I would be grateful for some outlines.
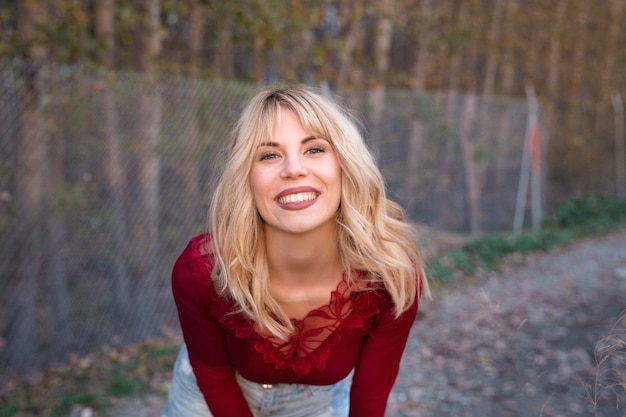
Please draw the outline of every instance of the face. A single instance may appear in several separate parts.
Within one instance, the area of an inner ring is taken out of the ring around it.
[[[304,129],[295,113],[290,110],[282,109],[280,121],[275,123],[271,138],[260,144],[255,154],[249,178],[253,192],[255,205],[265,224],[267,234],[274,233],[301,234],[318,230],[325,227],[335,228],[335,216],[340,204],[341,194],[341,171],[337,157],[329,141]]]

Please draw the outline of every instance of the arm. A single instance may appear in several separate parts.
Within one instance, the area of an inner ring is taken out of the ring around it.
[[[207,263],[205,257],[199,258],[193,255],[191,250],[188,246],[176,263],[172,275],[172,288],[185,341],[188,349],[190,361],[200,389],[210,410],[214,417],[225,417],[232,416],[253,417],[251,412],[235,378],[235,371],[230,360],[223,330],[216,320],[209,315],[210,299],[209,287],[205,284],[201,283],[201,279],[210,280],[210,267]]]
[[[400,362],[409,334],[417,313],[418,301],[416,301],[412,308],[402,314],[399,318],[395,319],[392,305],[383,312],[375,328],[371,330],[364,342],[360,356],[356,366],[350,397],[350,417],[384,417],[388,397],[398,374]]]

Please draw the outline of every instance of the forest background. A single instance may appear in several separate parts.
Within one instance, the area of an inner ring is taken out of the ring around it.
[[[206,228],[204,212],[214,170],[220,167],[219,152],[242,103],[259,84],[301,82],[316,85],[348,102],[363,118],[368,141],[380,162],[393,195],[405,205],[410,219],[454,232],[475,234],[511,227],[529,115],[526,101],[530,86],[540,104],[541,160],[541,203],[546,211],[569,198],[583,195],[625,195],[622,98],[626,88],[626,0],[325,0],[238,0],[0,0],[0,373],[40,368],[67,357],[69,352],[82,352],[176,331],[177,325],[169,291],[169,269],[186,239]]]

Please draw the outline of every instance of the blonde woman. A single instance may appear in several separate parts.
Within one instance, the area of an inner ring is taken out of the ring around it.
[[[307,417],[383,417],[388,397],[397,376],[401,356],[417,312],[420,295],[429,296],[428,285],[411,226],[403,221],[403,212],[398,205],[386,199],[383,179],[353,118],[333,100],[306,86],[294,86],[280,89],[266,89],[257,93],[245,108],[233,132],[227,162],[209,208],[212,232],[193,238],[174,266],[172,288],[185,341],[176,363],[165,415],[171,417],[245,416]]]

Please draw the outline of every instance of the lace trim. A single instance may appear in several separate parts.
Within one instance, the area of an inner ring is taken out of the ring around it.
[[[324,370],[332,347],[338,345],[344,336],[355,330],[367,328],[366,320],[380,313],[380,297],[387,294],[381,284],[365,283],[363,288],[355,288],[348,284],[347,279],[342,280],[331,294],[329,303],[308,313],[303,320],[291,320],[296,331],[289,340],[281,340],[269,335],[265,336],[257,332],[253,321],[239,313],[233,314],[227,313],[235,310],[234,302],[219,296],[212,284],[210,272],[213,266],[213,260],[211,244],[211,235],[201,235],[192,241],[192,257],[205,258],[207,270],[201,273],[201,278],[210,288],[210,294],[220,314],[220,322],[235,333],[236,337],[250,340],[256,351],[262,354],[266,363],[275,365],[276,369],[289,366],[298,376],[306,375],[314,366],[319,372]]]
[[[338,345],[343,337],[354,330],[366,328],[366,320],[380,312],[377,302],[372,302],[371,295],[380,296],[377,290],[353,291],[344,279],[339,284],[337,289],[331,293],[330,301],[327,305],[312,311],[302,320],[293,319],[292,322],[296,330],[293,336],[288,340],[280,340],[272,336],[265,336],[256,331],[254,322],[248,319],[241,314],[223,314],[219,321],[229,329],[233,330],[237,337],[250,339],[256,351],[262,354],[266,363],[275,365],[275,369],[289,367],[299,376],[306,375],[314,366],[319,372],[324,370],[332,347]],[[232,311],[232,305],[222,299],[213,291],[215,301],[225,307],[225,311]]]

